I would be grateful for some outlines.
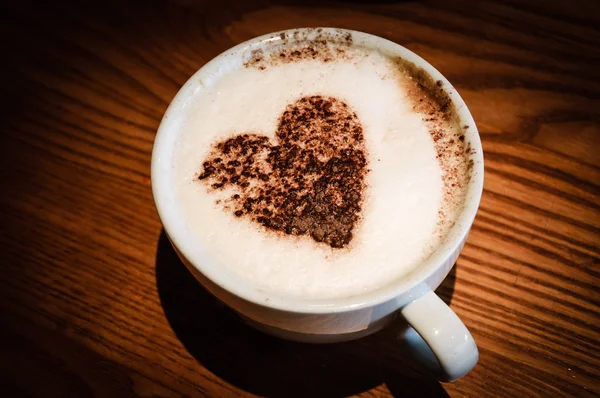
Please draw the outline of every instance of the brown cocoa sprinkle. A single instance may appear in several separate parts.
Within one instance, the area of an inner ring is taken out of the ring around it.
[[[215,144],[212,152],[203,164],[202,178],[212,190],[221,189],[232,189],[236,193],[227,200],[236,217],[246,217],[270,230],[289,235],[306,235],[333,248],[346,247],[352,239],[355,226],[360,219],[367,167],[367,159],[361,124],[356,114],[343,102],[335,98],[316,95],[302,98],[287,107],[280,117],[275,142],[271,143],[266,137],[253,134],[239,135]],[[234,170],[223,167],[207,172],[219,157],[223,164],[238,165]]]
[[[289,35],[283,32],[273,36],[280,39],[279,44],[273,52],[266,52],[260,49],[251,51],[249,59],[243,64],[248,68],[256,68],[264,71],[267,67],[282,64],[295,62],[308,59],[319,60],[326,63],[342,59],[350,59],[351,55],[346,51],[353,43],[353,38],[351,33],[346,34],[340,31],[326,32],[322,29],[310,29],[303,31],[296,31]]]
[[[439,163],[443,178],[442,192],[444,205],[454,209],[462,205],[464,196],[464,189],[471,176],[473,162],[469,158],[471,151],[470,143],[465,139],[464,131],[461,126],[465,129],[469,127],[460,123],[454,104],[445,90],[441,80],[434,80],[425,70],[406,60],[398,58],[396,64],[400,83],[407,89],[408,95],[413,104],[413,109],[421,114],[422,119],[428,128],[433,141],[437,159]],[[441,211],[438,218],[438,225],[445,225],[448,214]]]

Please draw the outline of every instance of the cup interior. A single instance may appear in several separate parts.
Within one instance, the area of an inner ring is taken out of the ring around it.
[[[444,265],[449,256],[459,248],[469,231],[479,205],[483,187],[483,154],[479,135],[474,121],[464,101],[446,78],[432,66],[413,52],[391,41],[372,35],[356,31],[327,28],[319,28],[324,32],[343,37],[351,34],[354,44],[376,49],[389,56],[400,57],[422,69],[436,81],[442,81],[442,87],[450,98],[461,124],[469,126],[464,133],[474,152],[471,156],[473,162],[472,175],[467,188],[464,207],[445,239],[423,263],[402,277],[372,291],[351,297],[330,299],[306,299],[291,297],[265,290],[253,285],[211,260],[202,246],[188,229],[182,216],[177,209],[177,200],[171,177],[174,153],[180,127],[183,121],[182,115],[191,97],[205,85],[209,85],[225,70],[239,67],[253,51],[267,45],[277,44],[284,33],[287,38],[300,31],[308,38],[316,28],[305,28],[273,33],[252,39],[226,51],[212,60],[195,73],[178,92],[163,117],[155,140],[152,157],[151,175],[153,194],[158,212],[166,232],[181,255],[203,275],[222,288],[245,300],[260,305],[290,312],[309,313],[329,313],[349,311],[379,304],[392,299],[413,289]]]

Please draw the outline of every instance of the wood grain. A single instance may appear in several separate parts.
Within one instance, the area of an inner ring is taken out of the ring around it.
[[[20,0],[3,2],[0,8],[3,51],[0,117],[3,132],[1,144],[0,247],[2,269],[0,292],[0,379],[3,396],[177,397],[182,396],[451,396],[455,397],[510,396],[595,396],[600,394],[600,51],[600,8],[597,1],[378,2],[358,1],[333,2],[201,0],[73,3]],[[467,102],[480,129],[486,160],[486,183],[481,207],[468,242],[453,272],[438,291],[467,324],[480,347],[480,362],[473,372],[454,384],[439,384],[410,359],[398,336],[401,322],[376,335],[343,345],[313,346],[280,341],[251,330],[200,288],[178,261],[161,230],[150,192],[149,165],[154,134],[169,101],[189,76],[221,51],[259,34],[300,26],[334,26],[361,30],[391,39],[417,52],[447,76]]]

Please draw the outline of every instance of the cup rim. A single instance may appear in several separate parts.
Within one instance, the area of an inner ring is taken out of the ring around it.
[[[410,291],[429,279],[464,242],[476,215],[483,189],[484,168],[482,146],[476,125],[468,108],[456,90],[445,77],[424,59],[401,45],[378,36],[353,30],[322,27],[324,28],[302,28],[280,31],[256,37],[233,47],[214,58],[194,73],[178,92],[165,112],[156,135],[152,153],[151,168],[151,181],[154,201],[163,226],[172,243],[192,267],[221,288],[242,299],[261,306],[288,312],[317,314],[346,312],[374,306],[391,300]],[[466,139],[474,150],[472,174],[467,190],[464,207],[443,243],[421,264],[408,273],[376,289],[348,297],[325,299],[307,299],[264,290],[230,271],[209,258],[201,244],[191,233],[187,233],[184,219],[175,209],[176,200],[171,178],[172,158],[177,134],[172,133],[178,125],[178,115],[185,107],[190,96],[202,87],[202,80],[208,78],[224,63],[259,46],[263,43],[282,39],[282,32],[289,36],[295,32],[308,32],[316,29],[326,33],[352,35],[354,43],[371,47],[413,63],[427,72],[434,80],[442,82],[442,87],[451,99],[461,124],[469,126],[464,132]],[[438,286],[429,286],[433,290]]]

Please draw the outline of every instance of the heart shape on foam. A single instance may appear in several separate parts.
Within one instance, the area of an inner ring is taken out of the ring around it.
[[[362,126],[357,116],[346,103],[333,97],[309,96],[302,98],[287,106],[279,121],[274,145],[266,136],[254,134],[241,134],[215,144],[203,164],[198,180],[209,185],[209,190],[227,190],[231,193],[226,206],[236,217],[246,217],[270,230],[291,235],[307,235],[334,248],[341,248],[351,243],[353,228],[360,219],[367,167],[366,152]]]

